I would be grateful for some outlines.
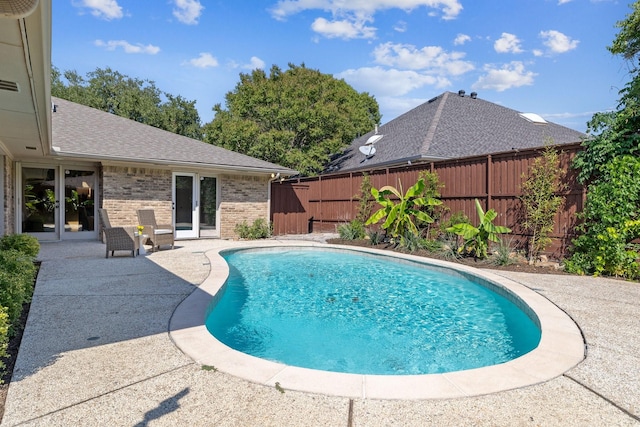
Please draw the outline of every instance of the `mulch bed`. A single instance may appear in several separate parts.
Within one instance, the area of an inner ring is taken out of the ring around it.
[[[542,264],[530,265],[525,259],[514,259],[512,264],[504,265],[498,265],[490,258],[483,260],[476,260],[471,257],[451,258],[447,258],[436,253],[423,250],[419,250],[414,252],[404,252],[413,255],[457,263],[477,268],[539,274],[554,274],[565,275],[570,274],[559,268],[549,265],[540,265]],[[354,240],[337,239],[328,239],[326,243],[365,247],[398,252],[403,252],[387,243],[372,245],[368,239]]]

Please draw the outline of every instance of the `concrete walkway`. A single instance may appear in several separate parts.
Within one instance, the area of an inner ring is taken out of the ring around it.
[[[586,360],[562,376],[540,385],[478,397],[448,400],[392,401],[351,399],[301,393],[254,384],[217,371],[204,369],[181,352],[171,341],[167,328],[173,311],[208,275],[210,265],[205,252],[228,241],[177,241],[177,248],[134,258],[123,255],[105,260],[104,245],[97,242],[62,242],[42,244],[40,257],[42,264],[29,317],[8,395],[2,425],[49,426],[447,426],[640,426],[640,284],[582,277],[497,272],[538,291],[563,309],[580,325],[589,347]]]

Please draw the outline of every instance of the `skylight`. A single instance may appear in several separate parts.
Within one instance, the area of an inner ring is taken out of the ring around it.
[[[527,120],[536,124],[544,124],[549,123],[545,120],[539,115],[535,113],[519,113],[520,116]]]

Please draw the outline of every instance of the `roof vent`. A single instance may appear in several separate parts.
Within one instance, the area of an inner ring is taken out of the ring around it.
[[[16,82],[12,82],[3,80],[0,80],[0,90],[5,90],[15,92],[19,92],[18,84]]]
[[[470,97],[473,99],[477,99],[477,92],[471,92]]]
[[[546,124],[549,123],[545,120],[539,115],[535,113],[519,113],[520,116],[528,121],[533,123],[536,124]]]
[[[459,89],[458,94],[460,97],[464,97],[465,93],[465,90],[460,90]]]
[[[438,96],[434,97],[428,100],[428,103],[431,103],[437,100],[438,98]]]

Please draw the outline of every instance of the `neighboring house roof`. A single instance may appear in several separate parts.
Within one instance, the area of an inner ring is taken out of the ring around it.
[[[527,148],[542,147],[549,141],[555,145],[581,142],[587,136],[582,133],[551,122],[538,123],[539,115],[524,115],[514,110],[478,98],[475,94],[464,96],[464,90],[459,93],[446,92],[422,104],[377,129],[383,137],[373,144],[376,153],[368,158],[359,150],[375,132],[369,133],[357,139],[331,162],[325,173],[373,168],[420,161],[433,161],[451,158],[460,158]]]
[[[60,156],[106,161],[119,161],[168,165],[192,166],[222,170],[267,173],[280,173],[284,175],[295,175],[297,171],[170,132],[96,109],[58,98],[51,97],[55,108],[52,114],[52,138],[55,153]]]

